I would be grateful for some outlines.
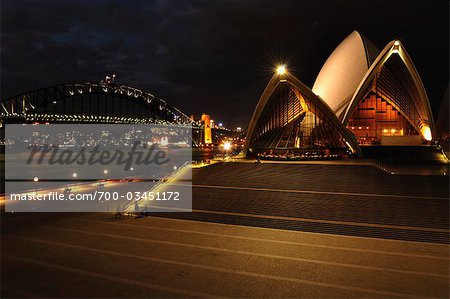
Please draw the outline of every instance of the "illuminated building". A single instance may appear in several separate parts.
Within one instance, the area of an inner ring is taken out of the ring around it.
[[[209,115],[205,114],[202,114],[201,121],[203,122],[204,128],[204,143],[207,144],[211,144],[212,142],[211,120]]]
[[[339,120],[327,104],[310,90],[307,86],[286,70],[281,73],[279,71],[273,76],[263,93],[257,105],[249,125],[246,141],[245,150],[249,149],[254,152],[262,152],[268,150],[282,151],[291,150],[299,151],[305,149],[333,149],[337,150],[346,149],[359,155],[359,147],[353,135],[341,125]]]
[[[428,99],[420,76],[401,42],[396,40],[389,42],[381,52],[366,38],[355,31],[342,41],[329,57],[318,74],[312,89],[307,87],[290,73],[285,66],[279,66],[263,93],[254,111],[247,134],[246,149],[257,152],[264,151],[297,151],[313,149],[348,150],[356,154],[361,152],[360,145],[418,145],[432,140],[434,135],[434,123]]]
[[[414,137],[419,145],[422,140],[431,141],[433,134],[433,119],[428,99],[421,79],[412,61],[401,42],[396,40],[387,44],[380,53],[372,43],[355,31],[346,38],[332,53],[322,68],[313,87],[313,91],[327,102],[341,121],[356,137],[360,145],[389,143],[394,139],[396,144],[409,143]],[[406,137],[392,139],[391,136],[398,137]]]

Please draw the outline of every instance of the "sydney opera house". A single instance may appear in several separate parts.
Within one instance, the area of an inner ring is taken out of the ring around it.
[[[248,128],[246,143],[247,153],[278,152],[300,152],[313,149],[341,153],[351,153],[361,156],[361,149],[368,146],[384,146],[403,145],[412,146],[430,143],[434,138],[434,122],[426,92],[421,79],[410,57],[399,40],[390,41],[381,51],[370,41],[355,30],[339,44],[326,61],[319,73],[311,90],[284,67],[279,67],[263,92],[255,109]]]

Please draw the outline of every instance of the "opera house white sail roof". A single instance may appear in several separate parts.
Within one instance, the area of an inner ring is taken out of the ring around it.
[[[355,91],[368,70],[371,64],[379,53],[379,51],[375,45],[357,31],[354,31],[342,41],[332,53],[326,61],[319,73],[313,86],[312,91],[323,99],[328,104],[335,114],[339,117],[351,99]]]

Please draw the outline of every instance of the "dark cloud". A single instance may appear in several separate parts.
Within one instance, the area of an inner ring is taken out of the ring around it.
[[[106,74],[117,73],[120,82],[142,88],[160,96],[189,114],[207,112],[217,119],[234,126],[246,126],[258,98],[277,63],[286,62],[291,70],[303,81],[311,86],[324,61],[338,43],[356,28],[381,48],[389,41],[398,38],[404,43],[422,77],[434,109],[439,107],[441,97],[448,83],[449,1],[317,1],[251,0],[221,1],[215,0],[193,1],[47,1],[2,0],[1,6],[1,98],[39,87],[69,82],[99,81]]]

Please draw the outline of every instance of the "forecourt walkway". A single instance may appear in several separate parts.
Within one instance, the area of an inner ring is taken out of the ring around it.
[[[448,181],[435,176],[392,176],[371,167],[354,166],[278,165],[227,163],[194,170],[193,175],[194,194],[193,213],[156,213],[144,218],[115,219],[110,213],[39,215],[28,214],[4,215],[2,222],[2,298],[14,297],[131,298],[155,297],[290,298],[296,297],[339,298],[392,297],[449,298],[448,197]]]
[[[449,260],[447,245],[344,236],[250,227],[154,217],[116,221],[107,215],[90,214],[70,217],[53,223],[15,232],[4,236],[2,244],[2,298],[13,297],[93,297],[102,298],[171,297],[252,297],[256,298],[329,297],[343,298],[356,297],[422,297],[448,297],[448,268]]]

